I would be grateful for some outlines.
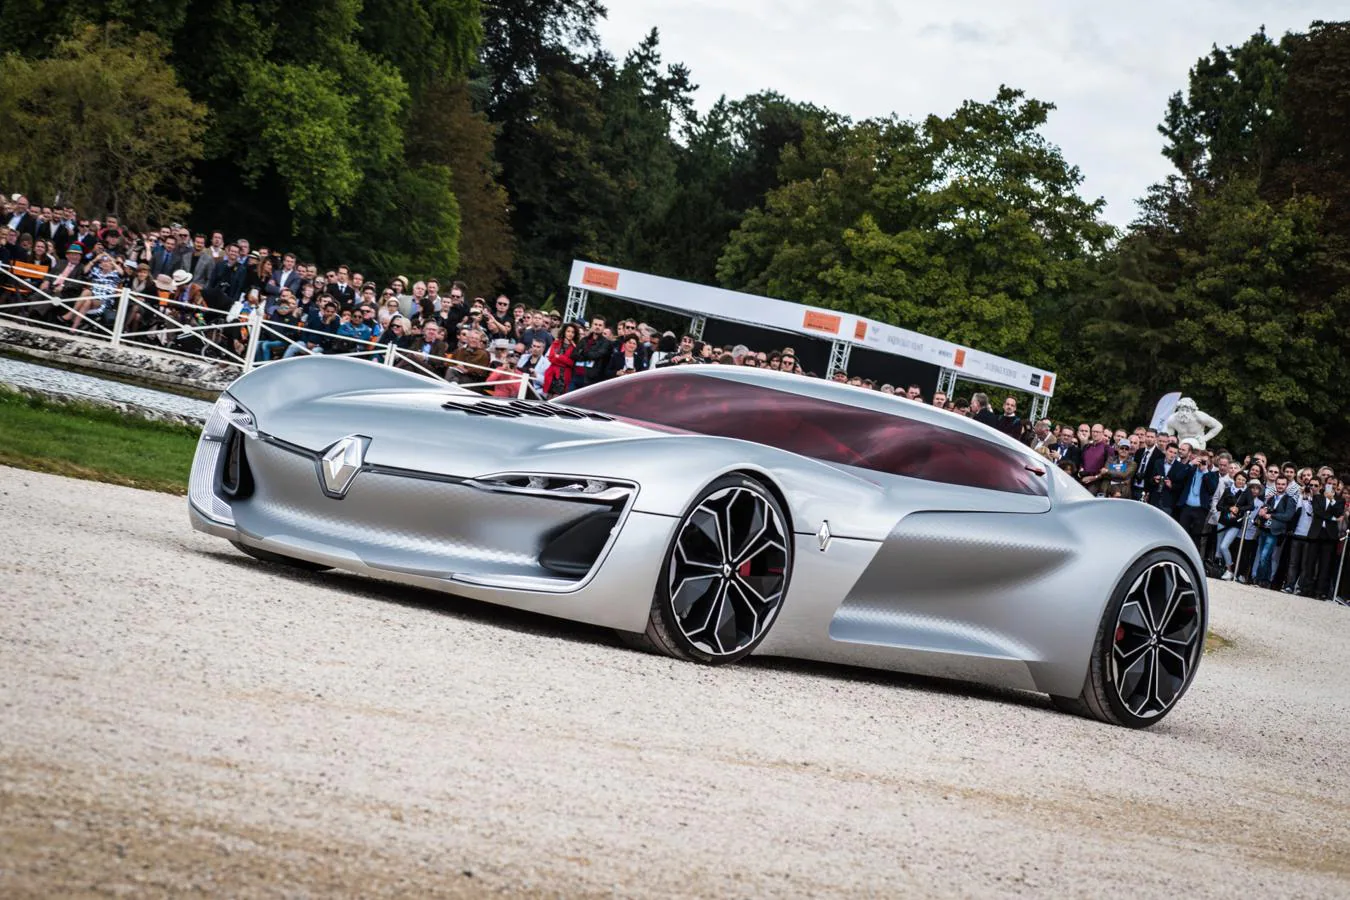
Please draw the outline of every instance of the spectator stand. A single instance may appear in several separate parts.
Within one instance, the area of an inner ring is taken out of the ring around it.
[[[1034,420],[1047,416],[1056,381],[1055,373],[875,320],[836,311],[607,266],[583,260],[572,261],[564,321],[584,320],[589,294],[599,294],[639,305],[690,315],[689,334],[700,340],[710,321],[720,321],[827,341],[829,348],[825,377],[847,370],[854,350],[872,351],[928,366],[936,383],[929,386],[953,397],[957,380],[1024,391],[1033,397],[1031,415]]]
[[[243,365],[245,373],[259,366],[281,361],[292,348],[300,348],[289,355],[340,355],[348,358],[367,359],[383,365],[400,368],[440,381],[449,380],[463,388],[485,390],[489,392],[500,391],[508,387],[512,396],[523,399],[531,394],[528,374],[512,372],[504,374],[499,370],[466,362],[426,355],[414,349],[402,347],[392,342],[364,341],[302,326],[266,320],[259,311],[253,311],[250,319],[256,326],[251,329],[249,345]],[[283,343],[284,347],[281,355],[275,360],[259,351],[268,343]],[[311,350],[308,344],[323,342],[329,350]]]
[[[0,303],[0,318],[57,331],[77,331],[81,337],[106,342],[113,346],[133,344],[178,356],[213,358],[217,361],[243,367],[245,360],[241,352],[250,323],[244,320],[228,321],[223,313],[204,306],[170,299],[168,291],[152,295],[133,291],[127,286],[115,288],[113,298],[103,304],[102,311],[91,316],[80,310],[80,302],[88,300],[102,286],[87,280],[66,277],[64,285],[80,291],[62,296],[44,290],[42,278],[26,278],[23,267],[0,265],[0,280],[8,284],[23,284],[13,296],[24,298]],[[71,317],[67,325],[64,317],[68,312]]]
[[[292,355],[315,353],[306,345],[323,341],[332,353],[404,369],[440,381],[450,380],[462,387],[502,396],[508,392],[519,399],[532,395],[527,375],[503,372],[470,363],[424,356],[421,352],[392,343],[377,343],[267,320],[259,309],[235,318],[211,307],[170,299],[170,291],[149,294],[133,291],[125,285],[115,289],[115,296],[98,315],[86,315],[78,306],[100,285],[76,278],[64,279],[70,294],[62,296],[42,288],[47,273],[22,264],[11,266],[0,264],[0,320],[7,319],[32,327],[68,333],[74,330],[84,339],[192,358],[204,358],[245,371],[275,361],[259,352],[264,340],[282,344],[283,351],[298,345],[301,349]],[[62,319],[70,313],[70,323]]]

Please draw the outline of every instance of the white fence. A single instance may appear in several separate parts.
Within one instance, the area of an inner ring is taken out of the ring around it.
[[[332,348],[327,352],[405,369],[440,381],[449,381],[480,392],[509,390],[516,397],[534,396],[528,373],[431,356],[389,341],[364,340],[266,319],[261,308],[233,320],[224,312],[202,305],[133,291],[128,287],[109,289],[90,281],[66,278],[59,293],[54,292],[55,275],[36,266],[0,265],[0,318],[109,343],[113,346],[132,345],[186,358],[207,359],[245,372],[274,361],[272,353],[279,350],[279,356],[323,353],[323,349],[309,346],[322,342]],[[102,304],[103,312],[92,314]]]

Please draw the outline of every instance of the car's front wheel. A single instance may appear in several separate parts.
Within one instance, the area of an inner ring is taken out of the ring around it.
[[[747,476],[731,475],[714,480],[695,498],[677,526],[656,586],[647,629],[633,643],[675,657],[711,664],[729,664],[747,656],[769,631],[785,599],[792,566],[792,544],[786,516],[776,498],[761,482]]]
[[[1134,729],[1154,725],[1170,712],[1189,687],[1202,655],[1207,616],[1203,597],[1188,562],[1176,551],[1162,550],[1149,554],[1131,567],[1117,586],[1103,614],[1082,694],[1077,698],[1053,697],[1057,708]]]

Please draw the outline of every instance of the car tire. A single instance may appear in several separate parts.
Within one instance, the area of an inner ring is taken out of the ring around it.
[[[330,570],[332,567],[295,558],[257,548],[238,542],[232,542],[235,547],[242,552],[264,562],[282,565],[310,572],[321,572]]]
[[[1173,550],[1157,550],[1143,557],[1129,568],[1114,589],[1104,611],[1094,643],[1083,691],[1077,698],[1051,696],[1052,703],[1062,711],[1129,728],[1151,727],[1168,715],[1189,688],[1202,655],[1208,614],[1202,584],[1183,554]]]
[[[655,590],[646,630],[640,634],[620,633],[621,640],[630,646],[709,665],[731,664],[747,656],[766,637],[786,598],[792,567],[792,537],[787,517],[775,496],[758,480],[744,475],[729,475],[714,480],[698,494],[683,515],[668,548]]]

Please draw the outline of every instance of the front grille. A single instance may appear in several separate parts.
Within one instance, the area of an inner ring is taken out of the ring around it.
[[[613,421],[612,417],[601,413],[572,409],[547,402],[516,399],[500,400],[469,398],[456,398],[443,403],[443,408],[460,411],[470,415],[515,418],[529,417],[580,420]]]

